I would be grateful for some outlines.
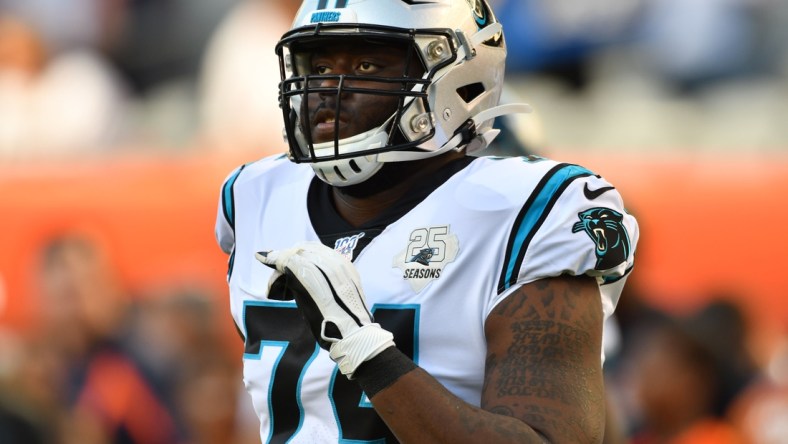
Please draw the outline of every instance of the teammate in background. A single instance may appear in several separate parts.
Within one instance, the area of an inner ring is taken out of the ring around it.
[[[613,186],[585,168],[532,156],[506,158],[477,156],[497,135],[491,124],[496,116],[529,110],[525,104],[499,105],[506,53],[503,31],[485,0],[305,0],[290,30],[276,47],[281,67],[280,101],[289,148],[288,156],[273,156],[238,168],[229,175],[222,188],[216,228],[217,242],[229,256],[228,280],[232,315],[245,341],[244,380],[260,419],[262,442],[491,442],[601,442],[604,433],[605,411],[601,348],[603,320],[612,313],[633,261],[639,229]]]

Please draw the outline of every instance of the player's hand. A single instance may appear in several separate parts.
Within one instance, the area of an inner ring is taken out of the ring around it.
[[[393,335],[375,322],[367,307],[358,272],[350,261],[336,251],[318,242],[306,242],[285,250],[260,252],[255,255],[258,260],[276,270],[269,282],[269,294],[272,287],[283,285],[286,293],[292,295],[321,347],[329,351],[330,357],[338,364],[340,371],[351,379],[360,364],[376,356],[388,347],[394,346]]]

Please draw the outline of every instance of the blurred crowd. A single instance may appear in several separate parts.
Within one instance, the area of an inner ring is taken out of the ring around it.
[[[127,151],[165,152],[202,149],[253,149],[262,154],[282,151],[284,144],[277,115],[279,69],[273,46],[287,28],[299,4],[295,1],[181,0],[0,0],[0,161],[54,160]]]
[[[139,152],[247,151],[259,156],[284,150],[276,95],[280,69],[273,48],[299,5],[295,0],[0,0],[0,163],[15,164]],[[504,133],[534,152],[557,145],[589,149],[788,149],[788,134],[783,129],[788,110],[788,1],[776,0],[492,0],[506,31],[510,56],[505,100],[532,102],[538,112],[527,120],[510,120]],[[35,275],[39,312],[36,324],[22,332],[0,330],[0,443],[101,443],[240,444],[259,441],[256,422],[241,384],[239,352],[229,345],[224,330],[230,322],[215,304],[223,299],[198,288],[181,288],[133,296],[116,276],[110,253],[89,236],[69,234],[52,239],[41,252]],[[745,310],[724,294],[709,296],[710,304],[680,315],[649,306],[635,280],[620,301],[606,362],[612,423],[607,439],[611,443],[788,443],[788,343],[774,345],[766,355],[751,343],[752,322]]]
[[[259,442],[257,421],[250,407],[241,382],[239,350],[231,345],[224,331],[230,322],[218,316],[217,297],[199,288],[150,289],[151,294],[131,294],[119,277],[111,253],[94,234],[75,232],[55,236],[47,242],[39,256],[34,274],[37,312],[36,320],[21,332],[0,331],[0,441],[4,444],[99,444],[122,443],[153,444],[241,444]],[[235,336],[233,346],[242,342]]]
[[[534,105],[549,145],[570,149],[610,151],[691,151],[732,152],[736,150],[767,152],[784,151],[788,141],[788,134],[782,129],[788,110],[784,97],[788,96],[788,3],[783,0],[592,0],[579,3],[565,0],[495,0],[509,43],[509,81],[522,98]]]
[[[284,149],[276,99],[279,68],[272,46],[287,28],[300,2],[293,0],[0,0],[0,162],[45,159],[128,150],[252,150],[263,155]],[[529,144],[604,149],[701,149],[705,148],[782,149],[788,141],[781,122],[788,113],[785,97],[788,92],[788,3],[781,0],[590,0],[580,3],[564,0],[491,0],[506,31],[509,50],[508,73],[510,96],[532,103],[538,111],[520,132]]]
[[[704,304],[684,312],[668,311],[646,302],[660,300],[654,295],[648,295],[633,272],[633,279],[628,282],[611,323],[613,339],[608,339],[605,373],[609,405],[610,433],[605,442],[635,444],[780,444],[788,441],[788,334],[765,348],[758,334],[758,321],[742,302],[741,295],[720,291],[706,295]]]

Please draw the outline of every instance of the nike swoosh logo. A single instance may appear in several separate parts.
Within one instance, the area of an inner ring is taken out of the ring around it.
[[[585,197],[589,200],[594,200],[606,192],[616,188],[612,186],[603,187],[596,190],[590,190],[587,183],[586,183],[583,190]]]

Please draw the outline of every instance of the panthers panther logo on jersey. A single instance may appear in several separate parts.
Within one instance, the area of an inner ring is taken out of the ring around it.
[[[623,224],[623,214],[608,208],[596,207],[577,213],[580,221],[575,223],[572,229],[573,233],[584,231],[596,244],[595,252],[597,259],[595,270],[606,270],[614,267],[627,260],[631,249],[630,240],[626,229]]]
[[[435,253],[435,249],[431,248],[424,248],[419,251],[419,253],[413,256],[408,262],[416,262],[421,264],[425,266],[429,266],[431,259]]]

